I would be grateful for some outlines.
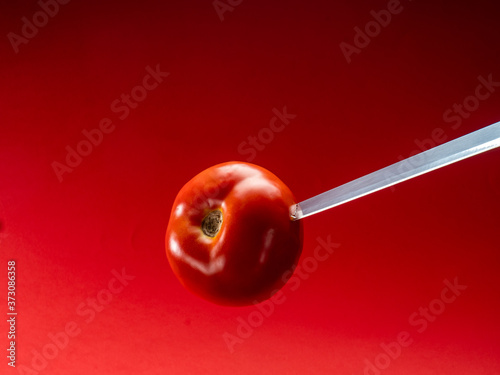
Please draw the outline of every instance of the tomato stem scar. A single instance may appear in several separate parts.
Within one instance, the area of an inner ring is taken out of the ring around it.
[[[212,238],[216,236],[219,231],[223,221],[222,217],[223,217],[221,210],[217,209],[210,212],[205,216],[203,220],[201,225],[203,233],[208,236]]]

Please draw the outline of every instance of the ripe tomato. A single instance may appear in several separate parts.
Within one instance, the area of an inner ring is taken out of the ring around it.
[[[301,221],[291,221],[289,210],[296,202],[291,192],[285,184],[269,171],[253,164],[238,162],[228,162],[211,167],[197,175],[180,190],[174,202],[166,234],[166,253],[175,275],[188,290],[214,303],[225,305],[246,305],[260,302],[268,298],[288,281],[284,275],[291,275],[288,271],[296,266],[302,249],[303,230]]]

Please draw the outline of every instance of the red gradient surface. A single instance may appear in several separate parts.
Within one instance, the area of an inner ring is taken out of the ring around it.
[[[452,139],[500,120],[500,34],[498,30],[498,5],[490,1],[447,4],[404,0],[388,4],[394,13],[377,27],[372,11],[388,10],[387,1],[361,2],[233,1],[221,19],[212,2],[67,2],[45,19],[37,2],[11,2],[0,5],[0,105],[0,249],[3,353],[7,347],[7,260],[16,259],[16,368],[11,368],[5,355],[0,364],[1,374],[384,374],[500,374],[500,258],[498,232],[500,200],[500,150],[492,151],[303,220],[306,236],[300,269],[273,305],[232,308],[213,305],[186,292],[170,270],[164,250],[164,235],[173,200],[186,181],[210,165],[232,160],[250,161],[276,173],[300,201],[406,157],[425,147]],[[69,160],[73,167],[57,176],[53,162],[66,164],[67,152],[78,147],[86,156]],[[97,145],[85,149],[85,133],[102,125],[106,131]],[[280,131],[264,130],[285,107],[289,117]],[[34,19],[40,26],[22,41],[23,25]],[[359,48],[346,58],[340,46],[344,42]],[[367,25],[371,40],[355,35]],[[131,92],[137,100],[122,103]],[[250,146],[251,137],[256,137],[259,146]]]

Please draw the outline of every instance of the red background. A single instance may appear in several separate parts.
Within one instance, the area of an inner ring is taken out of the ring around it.
[[[247,160],[238,150],[240,144],[269,125],[275,107],[298,116],[251,160],[280,176],[300,201],[409,156],[439,127],[448,141],[499,120],[499,87],[455,129],[442,118],[445,111],[475,93],[479,76],[500,82],[498,7],[489,1],[447,4],[401,0],[402,10],[348,63],[339,46],[341,42],[353,44],[356,26],[363,28],[373,18],[369,11],[387,9],[387,1],[353,2],[244,1],[219,17],[211,1],[68,2],[16,53],[6,34],[21,34],[22,16],[30,20],[41,7],[34,1],[1,5],[0,111],[0,233],[3,303],[7,308],[7,259],[17,260],[17,366],[31,367],[36,351],[50,353],[50,335],[64,330],[67,322],[75,322],[80,330],[38,373],[51,374],[278,374],[363,374],[367,360],[384,364],[381,344],[395,341],[399,333],[407,330],[412,340],[381,374],[500,374],[500,290],[498,222],[500,203],[500,149],[483,154],[304,220],[305,241],[302,259],[313,256],[318,237],[341,245],[295,288],[284,287],[285,301],[231,352],[222,337],[225,332],[236,335],[238,327],[257,307],[233,308],[214,306],[186,292],[171,273],[164,251],[164,234],[174,196],[187,180],[210,165],[231,160]],[[102,118],[110,118],[116,128],[59,183],[51,163],[65,160],[66,146],[75,147],[84,139],[81,131],[97,128]],[[156,67],[171,74],[121,121],[109,106],[142,82],[147,66]],[[412,314],[441,296],[445,278],[468,287],[421,333],[408,321]],[[115,270],[123,270],[134,277],[88,324],[77,308],[107,288]],[[5,357],[0,364],[2,374],[24,373],[10,368]],[[1,331],[6,346],[8,325],[4,321]]]

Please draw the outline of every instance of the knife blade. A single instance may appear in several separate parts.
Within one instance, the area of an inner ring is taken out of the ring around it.
[[[293,205],[290,209],[290,216],[292,220],[298,220],[334,207],[418,176],[490,150],[500,146],[500,121],[483,128],[410,157],[337,187]]]

